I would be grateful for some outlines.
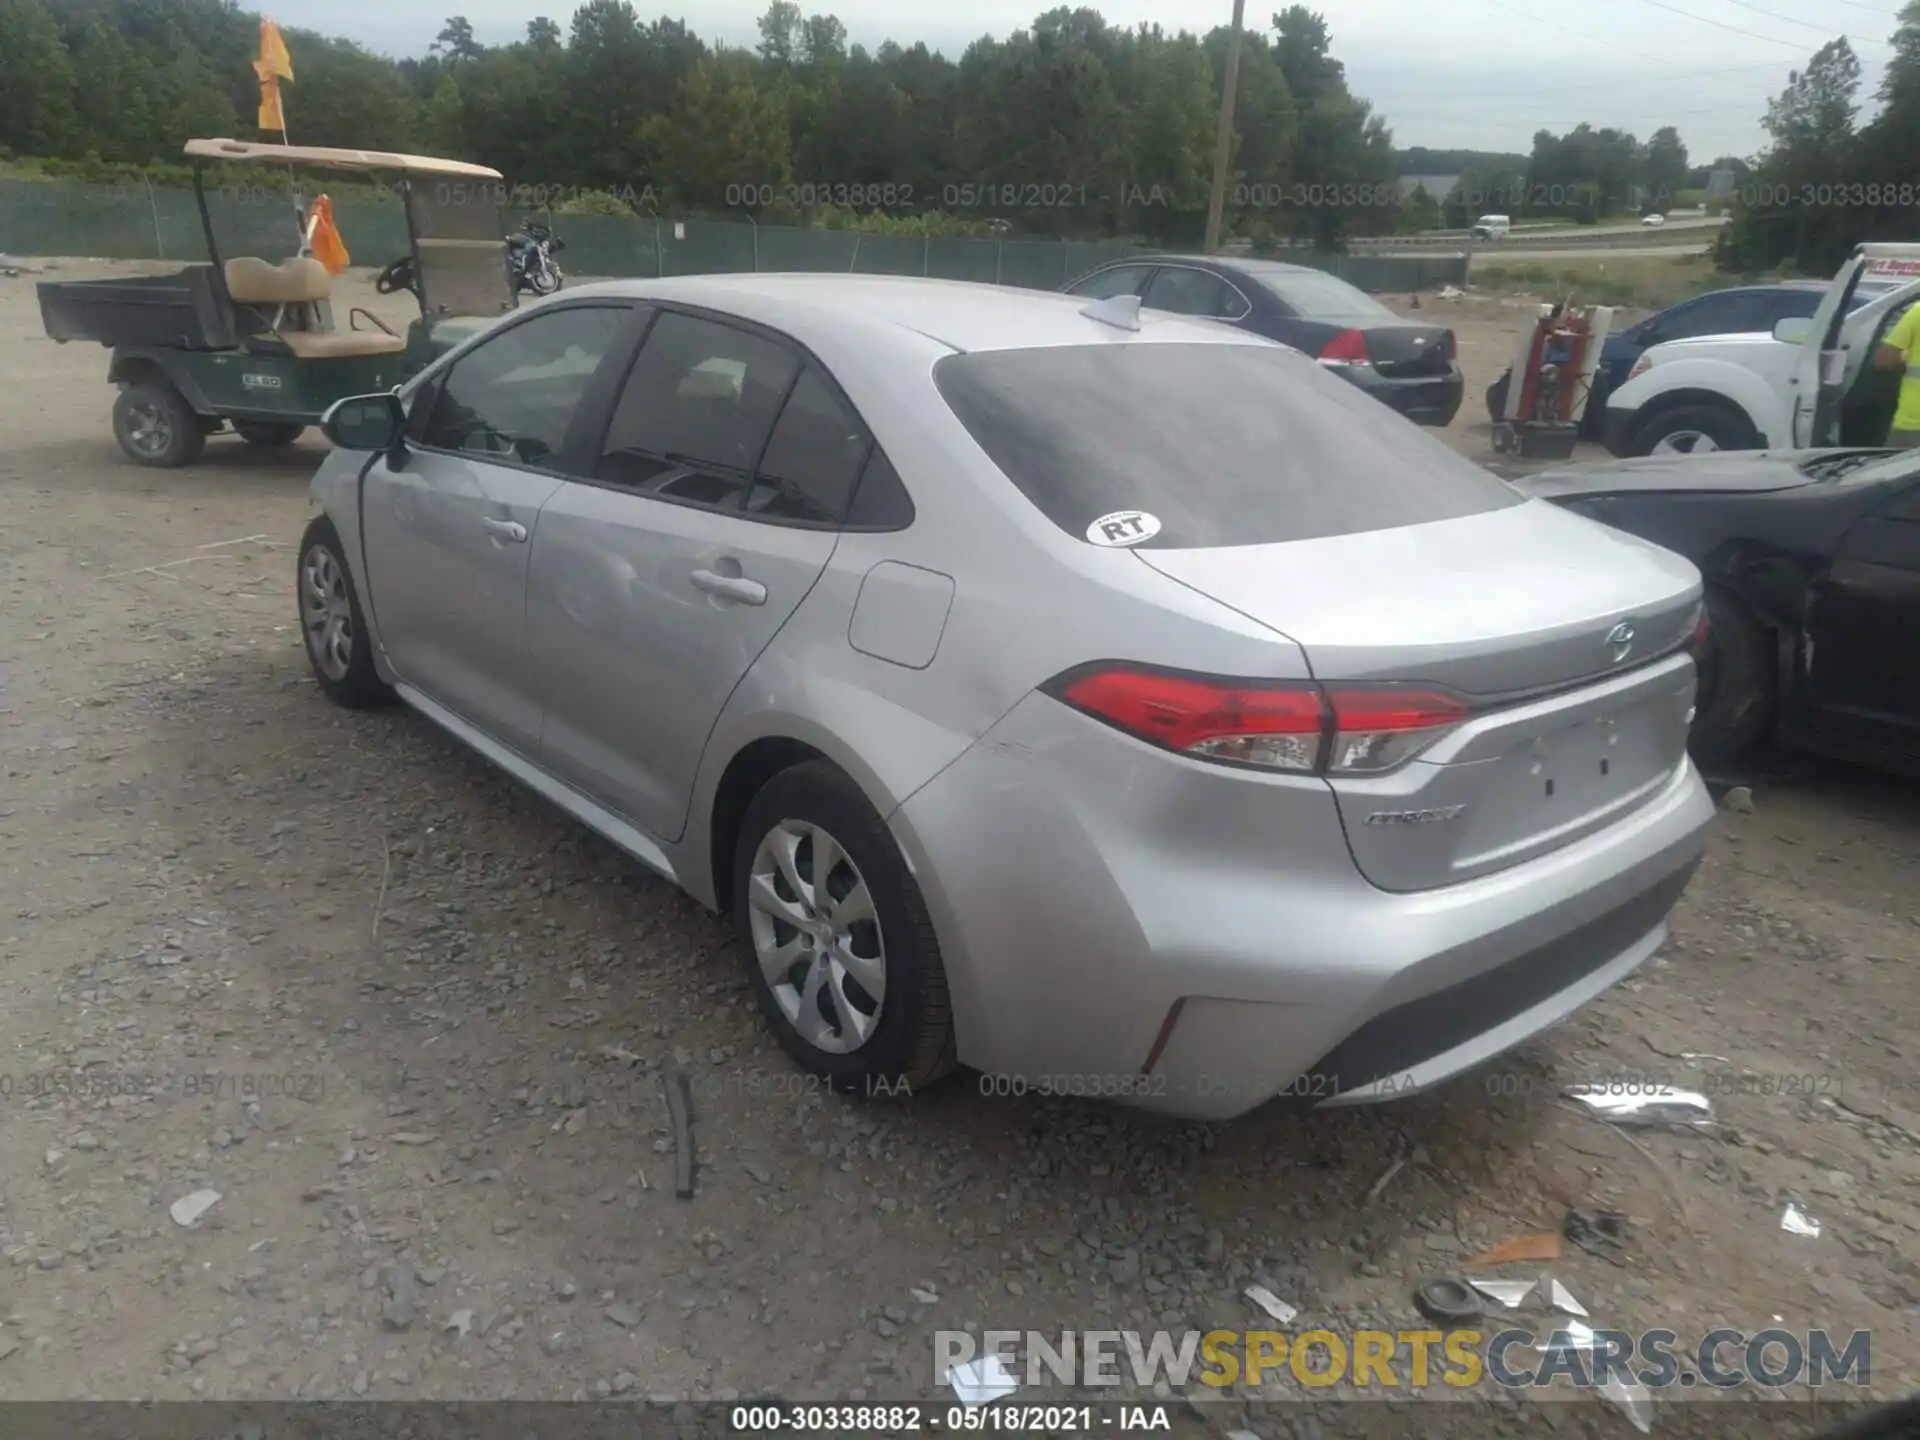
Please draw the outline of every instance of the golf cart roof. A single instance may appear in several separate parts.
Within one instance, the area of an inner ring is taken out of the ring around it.
[[[272,162],[305,165],[349,171],[395,171],[499,181],[504,177],[495,169],[460,161],[398,153],[311,146],[295,146],[219,138],[215,139],[191,139],[185,143],[184,153],[193,159],[239,162]]]

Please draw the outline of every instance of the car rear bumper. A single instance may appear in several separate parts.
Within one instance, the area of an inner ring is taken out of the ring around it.
[[[1451,423],[1463,402],[1464,380],[1458,365],[1451,366],[1448,374],[1411,377],[1387,377],[1368,365],[1329,366],[1375,398],[1421,426],[1444,427]]]
[[[1538,859],[1464,884],[1404,895],[1375,889],[1355,868],[1328,786],[1316,779],[1259,775],[1180,759],[1132,740],[1043,696],[1030,697],[890,819],[926,898],[945,959],[961,1060],[980,1072],[986,1093],[1085,1093],[1193,1118],[1230,1118],[1286,1094],[1317,1103],[1350,1103],[1418,1093],[1492,1057],[1560,1019],[1644,963],[1664,939],[1666,915],[1699,861],[1713,808],[1693,767],[1683,762],[1657,796],[1612,826]]]

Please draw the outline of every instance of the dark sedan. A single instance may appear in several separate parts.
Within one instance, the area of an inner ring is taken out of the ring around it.
[[[1461,405],[1463,385],[1454,333],[1449,328],[1405,320],[1349,283],[1321,270],[1266,260],[1168,255],[1132,257],[1100,267],[1066,286],[1066,292],[1096,299],[1138,295],[1144,307],[1223,321],[1302,350],[1418,424],[1443,427],[1451,422]]]
[[[1703,649],[1693,748],[1705,766],[1726,765],[1763,741],[1920,776],[1920,453],[1849,449],[1666,457],[1558,469],[1515,482],[1525,491],[1684,555],[1702,569],[1710,628]]]

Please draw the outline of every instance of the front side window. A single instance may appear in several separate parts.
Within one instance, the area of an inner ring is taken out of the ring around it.
[[[546,468],[558,468],[568,432],[591,380],[612,347],[629,310],[618,306],[573,306],[551,311],[506,329],[457,360],[446,375],[416,436],[423,446]]]

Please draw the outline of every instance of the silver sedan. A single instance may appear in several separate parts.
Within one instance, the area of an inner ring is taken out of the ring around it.
[[[1104,1096],[1187,1116],[1230,1117],[1280,1096],[1345,1104],[1426,1090],[1555,1022],[1644,963],[1700,856],[1712,808],[1686,754],[1702,584],[1686,560],[1520,494],[1293,350],[1228,328],[1113,302],[927,280],[737,274],[593,285],[527,308],[450,353],[398,393],[341,402],[297,566],[300,616],[319,688],[349,707],[400,699],[739,926],[744,964],[770,1025],[799,1064],[849,1091],[919,1087],[964,1064],[991,1090]]]

